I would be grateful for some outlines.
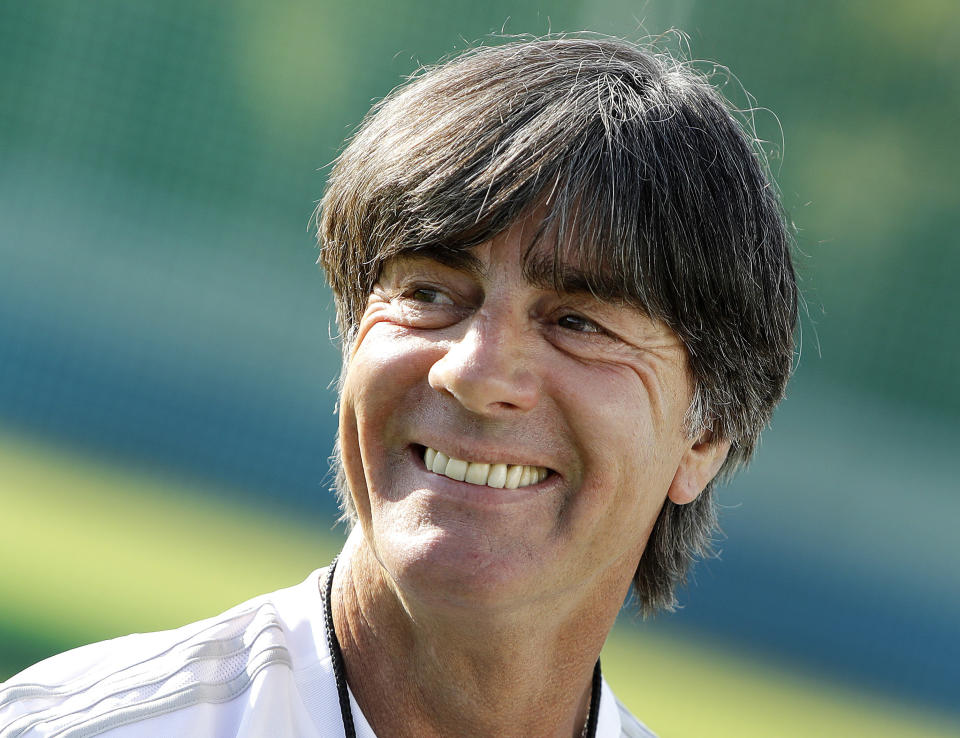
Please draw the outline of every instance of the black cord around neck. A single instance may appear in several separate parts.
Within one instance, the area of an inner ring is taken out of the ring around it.
[[[584,738],[596,738],[599,716],[599,708],[601,696],[602,680],[601,668],[599,658],[595,665],[593,674],[591,696],[587,721],[583,733]]]
[[[341,715],[345,738],[356,738],[356,734],[346,679],[345,666],[341,649],[335,630],[332,612],[332,590],[334,574],[338,557],[335,557],[329,566],[324,589],[324,601],[326,633],[327,641],[332,660],[333,671],[338,694]]]
[[[328,646],[331,657],[345,738],[356,738],[356,735],[346,678],[345,667],[341,648],[335,630],[332,612],[332,593],[334,574],[338,558],[336,556],[329,566],[324,587],[325,628]],[[581,734],[582,738],[596,738],[599,716],[599,707],[601,695],[602,677],[599,658],[593,672],[591,695],[587,721]]]

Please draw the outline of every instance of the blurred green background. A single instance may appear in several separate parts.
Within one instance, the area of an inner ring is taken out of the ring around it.
[[[398,2],[44,2],[0,2],[0,680],[48,654],[94,639],[175,625],[219,611],[249,596],[294,583],[328,561],[342,537],[327,479],[338,356],[331,342],[331,301],[317,267],[307,220],[324,187],[325,167],[370,106],[415,68],[491,35],[589,30],[636,38],[677,27],[687,32],[692,58],[720,61],[734,72],[723,89],[741,107],[757,102],[756,121],[799,235],[798,264],[808,305],[798,372],[751,469],[721,491],[725,534],[722,559],[701,565],[678,614],[643,623],[625,613],[603,660],[613,687],[662,736],[960,735],[960,490],[954,470],[960,435],[960,289],[960,146],[960,6],[953,0],[826,2],[609,0]]]

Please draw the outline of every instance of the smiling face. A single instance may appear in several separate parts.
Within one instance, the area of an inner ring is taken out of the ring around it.
[[[632,308],[601,301],[575,289],[557,292],[547,273],[542,280],[524,270],[523,255],[534,225],[520,223],[472,251],[463,264],[450,265],[421,254],[395,258],[384,268],[360,322],[345,375],[340,414],[340,442],[345,475],[355,503],[364,539],[394,584],[411,597],[457,605],[509,607],[534,602],[583,602],[603,589],[624,596],[666,495],[680,503],[693,499],[720,466],[714,445],[688,438],[683,420],[693,392],[683,345],[668,327]]]

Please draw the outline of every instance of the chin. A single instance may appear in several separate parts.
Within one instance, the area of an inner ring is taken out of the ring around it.
[[[499,609],[535,599],[539,588],[547,581],[546,572],[539,570],[527,547],[522,555],[512,546],[492,547],[490,537],[475,530],[456,530],[433,528],[382,542],[377,548],[378,558],[406,599],[413,598],[431,606]]]

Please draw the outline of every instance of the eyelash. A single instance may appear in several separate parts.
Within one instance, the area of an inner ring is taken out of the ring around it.
[[[574,332],[578,333],[600,335],[606,335],[607,333],[604,328],[594,321],[581,315],[580,314],[562,314],[558,319],[557,324],[562,328],[566,328]],[[587,326],[586,330],[576,329],[564,324],[565,321],[573,321],[582,326]]]
[[[449,299],[441,290],[430,287],[417,287],[408,292],[409,297],[414,300],[430,304],[437,304],[441,303],[441,298]],[[423,299],[417,295],[426,294],[430,295],[433,299]]]
[[[414,285],[404,290],[400,295],[401,298],[406,299],[418,304],[429,305],[452,305],[455,303],[444,290],[430,285]],[[417,295],[429,294],[432,298],[425,299]]]

